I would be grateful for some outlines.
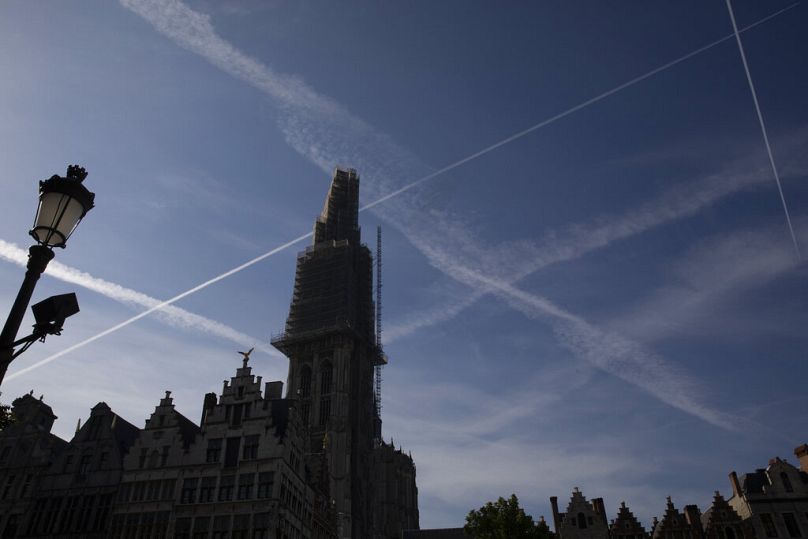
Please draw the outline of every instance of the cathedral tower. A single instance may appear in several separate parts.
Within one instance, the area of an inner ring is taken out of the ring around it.
[[[377,421],[374,399],[374,368],[383,358],[375,339],[372,264],[372,257],[368,248],[360,243],[360,229],[358,225],[359,195],[359,178],[355,170],[336,169],[322,212],[315,223],[313,244],[298,256],[293,295],[284,333],[273,338],[272,344],[289,358],[288,398],[297,400],[303,423],[308,430],[309,453],[319,453],[325,442],[328,446],[331,492],[340,521],[340,538],[373,538],[373,489],[371,484],[372,460]]]

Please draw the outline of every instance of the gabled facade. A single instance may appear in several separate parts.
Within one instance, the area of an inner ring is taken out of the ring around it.
[[[603,500],[599,498],[593,499],[591,503],[587,501],[582,492],[576,487],[573,492],[565,514],[558,511],[557,497],[551,497],[551,502],[556,533],[563,539],[604,539],[608,538],[609,533]]]
[[[13,401],[11,410],[16,421],[0,433],[0,537],[13,537],[22,531],[23,521],[30,510],[42,474],[69,444],[50,432],[56,418],[50,406],[32,396],[33,392]]]
[[[18,533],[18,537],[62,537],[79,536],[89,538],[102,538],[107,536],[111,515],[123,472],[123,460],[138,435],[138,429],[114,413],[106,403],[101,402],[92,408],[90,417],[60,454],[52,459],[51,463],[40,474],[33,504],[27,513],[23,529]]]
[[[738,514],[729,504],[718,491],[715,491],[713,501],[711,506],[701,517],[702,528],[706,539],[753,539],[755,536],[752,527],[746,522],[744,522]]]
[[[647,534],[645,529],[626,505],[625,502],[622,501],[616,517],[611,523],[609,530],[611,539],[646,539]]]
[[[694,539],[693,529],[685,516],[676,509],[670,497],[668,497],[665,512],[663,518],[659,521],[655,525],[651,535],[652,539]]]
[[[767,469],[759,469],[754,472],[745,474],[739,478],[735,472],[730,473],[730,480],[733,490],[733,496],[727,501],[742,519],[749,522],[758,538],[789,538],[808,537],[808,473],[779,458],[772,458]]]

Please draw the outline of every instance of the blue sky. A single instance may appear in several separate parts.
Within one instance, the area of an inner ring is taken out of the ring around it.
[[[97,204],[39,284],[36,299],[76,289],[83,312],[66,323],[65,334],[33,347],[16,361],[4,386],[4,401],[33,389],[57,411],[56,432],[66,438],[99,399],[139,426],[167,388],[184,414],[197,420],[204,392],[217,391],[241,361],[235,350],[256,346],[254,373],[284,381],[288,362],[268,345],[269,335],[282,329],[291,295],[295,257],[307,240],[276,250],[311,231],[335,165],[354,166],[362,177],[364,239],[372,245],[377,224],[384,229],[386,370],[383,393],[385,434],[417,459],[422,527],[460,526],[468,510],[515,491],[533,517],[550,514],[548,496],[565,500],[576,485],[589,497],[603,496],[610,516],[624,499],[645,524],[663,511],[665,496],[705,508],[716,488],[728,493],[727,472],[753,470],[805,441],[806,265],[795,254],[725,2],[532,3],[508,8],[473,2],[344,3],[275,1],[125,0],[118,2],[4,2],[0,11],[0,141],[5,199],[0,217],[0,302],[9,306],[23,276],[19,263],[35,208],[36,182],[79,162],[88,169]],[[804,3],[735,1],[733,8],[741,35],[800,249],[808,254],[808,121]],[[160,310],[94,339],[147,309],[271,251],[275,253]]]

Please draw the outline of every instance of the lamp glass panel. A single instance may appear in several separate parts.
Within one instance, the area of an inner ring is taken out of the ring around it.
[[[34,235],[39,242],[49,246],[53,246],[65,243],[83,216],[84,208],[77,200],[61,193],[52,192],[42,194],[34,228]]]

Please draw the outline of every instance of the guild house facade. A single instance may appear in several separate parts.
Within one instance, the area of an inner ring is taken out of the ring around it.
[[[376,369],[387,362],[376,331],[376,308],[373,298],[373,256],[362,242],[358,225],[359,178],[355,171],[336,169],[322,214],[316,220],[313,244],[298,256],[293,296],[285,329],[271,342],[290,359],[285,397],[283,381],[266,382],[252,373],[248,352],[220,393],[205,394],[198,424],[177,411],[168,390],[140,429],[119,416],[104,402],[97,404],[69,442],[50,433],[56,415],[42,399],[27,394],[13,401],[15,422],[0,433],[0,539],[24,537],[300,539],[399,539],[404,529],[418,529],[416,473],[412,457],[382,440],[378,387],[375,383]]]

